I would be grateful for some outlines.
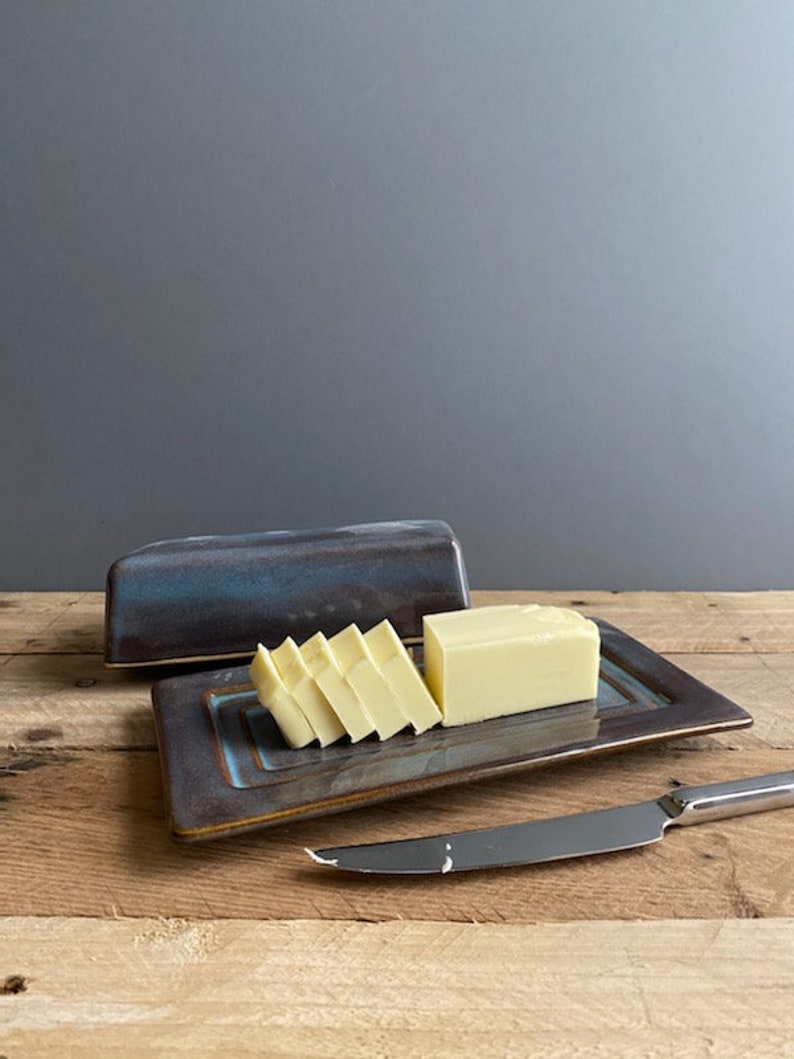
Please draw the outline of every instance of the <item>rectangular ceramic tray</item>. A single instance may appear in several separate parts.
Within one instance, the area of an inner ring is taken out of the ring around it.
[[[753,721],[746,711],[608,623],[597,619],[601,632],[601,668],[597,700],[504,717],[457,728],[437,728],[418,736],[406,731],[382,743],[371,737],[352,746],[347,740],[325,748],[287,749],[270,713],[259,705],[245,666],[164,679],[154,684],[152,696],[162,766],[169,828],[175,838],[185,841],[206,840],[254,830],[298,818],[327,814],[381,801],[571,758],[673,738],[749,726]]]

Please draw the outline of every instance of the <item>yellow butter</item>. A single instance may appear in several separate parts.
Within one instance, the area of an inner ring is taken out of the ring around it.
[[[532,605],[508,605],[489,608],[476,608],[423,617],[425,680],[443,715],[444,726],[455,726],[545,707],[592,699],[597,697],[600,643],[597,624],[570,609]]]
[[[298,647],[294,640],[289,637],[280,646],[271,652],[271,656],[286,687],[296,700],[317,735],[321,746],[326,746],[345,735],[345,729],[330,703],[319,687],[309,671]]]
[[[387,739],[409,725],[410,719],[402,711],[392,690],[375,663],[361,631],[354,623],[329,639],[328,643],[338,667],[365,707],[381,740]]]
[[[384,620],[364,633],[364,639],[380,672],[397,700],[402,713],[407,716],[417,735],[440,723],[442,715],[408,652],[388,619]]]
[[[289,691],[283,681],[269,651],[260,642],[249,669],[251,680],[256,690],[260,703],[270,710],[287,744],[292,748],[302,748],[317,739],[316,734],[293,695]]]
[[[354,743],[369,735],[375,730],[375,724],[358,695],[339,669],[327,639],[322,632],[318,632],[299,647],[307,668],[330,703]]]

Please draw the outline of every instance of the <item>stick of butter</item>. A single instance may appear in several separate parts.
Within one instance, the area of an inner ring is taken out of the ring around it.
[[[260,702],[266,704],[273,716],[288,745],[293,748],[302,748],[317,739],[316,734],[293,695],[289,691],[283,681],[269,651],[260,642],[250,667],[250,675]]]
[[[425,678],[432,695],[442,710],[444,726],[456,726],[495,717],[595,698],[597,694],[600,651],[600,638],[597,625],[576,612],[563,608],[533,605],[507,605],[425,615],[423,619]]]

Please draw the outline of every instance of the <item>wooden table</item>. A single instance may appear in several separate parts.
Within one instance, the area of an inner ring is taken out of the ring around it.
[[[0,593],[0,1012],[0,1056],[173,1055],[364,1056],[793,1056],[794,1047],[794,808],[671,831],[664,842],[642,850],[530,868],[406,880],[342,875],[312,866],[303,847],[345,844],[521,820],[647,799],[680,782],[695,784],[794,767],[794,592],[739,593],[479,592],[474,602],[533,601],[568,605],[610,621],[748,709],[756,720],[751,729],[597,757],[198,846],[177,846],[167,834],[150,701],[151,674],[104,669],[102,662],[103,596],[99,593]]]

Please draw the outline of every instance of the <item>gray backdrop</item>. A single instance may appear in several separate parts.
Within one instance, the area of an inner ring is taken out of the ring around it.
[[[0,588],[96,588],[112,559],[151,540],[184,535],[312,527],[404,517],[445,517],[460,535],[474,587],[749,588],[794,586],[794,357],[794,4],[733,0],[86,0],[0,0],[2,271],[0,431]]]

